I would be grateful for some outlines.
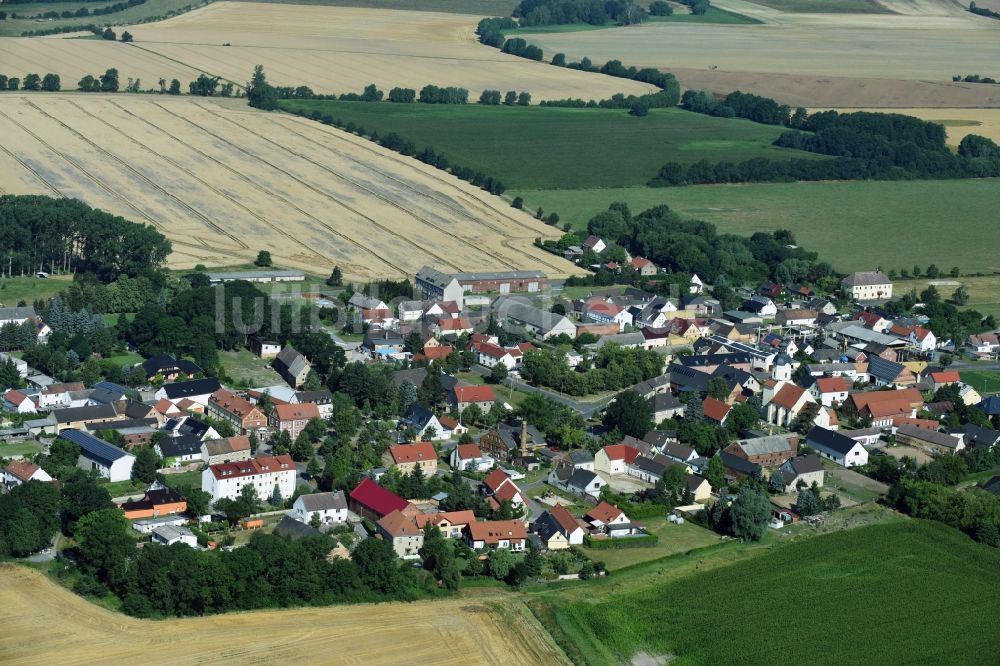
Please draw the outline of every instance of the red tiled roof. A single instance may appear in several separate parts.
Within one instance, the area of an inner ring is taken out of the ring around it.
[[[26,482],[40,469],[39,465],[26,461],[15,460],[10,462],[6,465],[6,471],[22,481]]]
[[[861,311],[854,316],[854,319],[862,322],[864,326],[870,328],[874,326],[883,319],[881,316],[873,312],[867,311]]]
[[[487,521],[470,523],[467,528],[474,541],[482,541],[487,545],[497,545],[500,540],[521,541],[527,538],[526,526],[518,520],[508,520],[506,521]]]
[[[274,456],[263,456],[244,461],[221,463],[209,467],[216,479],[266,474],[296,469],[293,461],[288,454]]]
[[[510,479],[507,473],[500,469],[495,469],[486,476],[483,481],[484,484],[490,491],[495,492],[502,485]]]
[[[437,455],[432,443],[428,441],[406,444],[402,444],[390,447],[389,451],[391,456],[396,464],[416,462],[420,461],[435,460]]]
[[[274,407],[275,414],[278,421],[307,420],[320,417],[318,406],[314,403],[302,403],[300,404],[279,404]]]
[[[961,381],[960,374],[956,371],[944,371],[940,372],[935,372],[930,374],[931,379],[936,383],[944,383],[957,382]]]
[[[27,395],[20,391],[15,389],[16,390],[11,390],[4,394],[4,399],[14,405],[19,406],[26,401],[30,401]]]
[[[933,420],[916,418],[905,416],[894,416],[891,424],[896,427],[903,425],[908,425],[932,431],[937,431],[940,426],[939,422]]]
[[[443,331],[450,331],[471,329],[472,325],[468,318],[463,317],[443,319],[438,321],[439,328]]]
[[[707,397],[703,403],[703,412],[706,417],[718,422],[722,424],[731,409],[731,406],[713,397]]]
[[[784,408],[791,409],[801,398],[806,391],[797,385],[789,383],[783,386],[775,395],[772,399],[772,403]]]
[[[394,510],[377,521],[379,526],[388,534],[393,537],[408,536],[415,536],[421,533],[421,529],[418,526],[414,518],[403,514],[400,510]]]
[[[445,358],[455,350],[449,345],[437,345],[439,346],[424,347],[422,353],[415,355],[424,359],[432,360]]]
[[[864,407],[878,403],[904,401],[911,406],[917,406],[923,403],[923,397],[917,389],[913,388],[907,388],[890,391],[872,391],[852,394],[850,398],[858,411],[861,411]]]
[[[517,497],[522,495],[518,487],[512,482],[503,485],[497,490],[494,492],[493,496],[498,502],[508,501],[512,501]]]
[[[225,389],[220,389],[210,396],[209,403],[242,419],[246,418],[256,407],[247,400]]]
[[[495,359],[499,359],[510,353],[510,351],[499,346],[488,342],[477,342],[472,345],[474,350],[477,352]]]
[[[848,391],[853,385],[844,377],[822,377],[815,380],[820,393],[832,393]]]
[[[495,400],[495,396],[493,388],[487,385],[471,385],[469,386],[455,386],[454,391],[456,401],[460,403],[485,402],[491,402]]]
[[[614,520],[624,513],[618,507],[603,501],[587,513],[585,517],[594,520],[607,524]]]
[[[602,300],[598,300],[595,302],[587,302],[587,311],[603,314],[612,317],[616,316],[625,309],[613,303],[609,303]]]
[[[482,452],[480,448],[477,444],[459,444],[457,447],[458,457],[462,460],[468,460],[482,457]]]
[[[350,494],[351,500],[366,507],[374,512],[384,516],[396,511],[403,511],[410,503],[374,482],[371,478],[364,478]]]
[[[427,524],[439,525],[443,522],[447,522],[453,525],[467,525],[475,522],[476,518],[472,510],[459,510],[459,511],[432,513],[426,514],[422,513],[415,516],[415,522],[418,527],[422,528]]]
[[[176,408],[174,404],[165,398],[161,399],[155,404],[154,409],[159,413],[165,415],[175,410]]]
[[[648,265],[652,264],[652,262],[644,257],[639,256],[632,259],[631,265],[636,269],[640,269]]]
[[[438,418],[439,423],[446,429],[453,430],[460,425],[459,421],[453,417],[446,415],[444,415]]]
[[[571,533],[581,528],[576,520],[562,504],[558,503],[547,511],[549,514],[567,534]]]
[[[625,464],[630,464],[642,453],[637,449],[631,446],[624,444],[616,444],[603,447],[603,451],[609,460],[624,460]]]

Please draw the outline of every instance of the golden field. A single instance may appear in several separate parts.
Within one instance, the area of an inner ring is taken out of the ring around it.
[[[204,98],[126,95],[29,94],[0,96],[0,191],[19,194],[34,193],[72,197],[135,221],[153,224],[175,245],[169,263],[175,268],[242,264],[253,259],[259,249],[269,249],[277,264],[324,275],[336,264],[352,279],[411,276],[426,262],[446,270],[541,269],[554,276],[579,271],[572,264],[532,246],[535,239],[560,233],[500,199],[445,173],[350,134],[305,119],[253,111],[234,99],[226,106]]]
[[[516,664],[544,666],[567,663],[562,653],[524,607],[508,598],[486,603],[457,599],[438,601],[236,613],[208,617],[157,621],[139,620],[102,609],[65,590],[33,570],[11,565],[0,566],[0,605],[4,610],[4,630],[0,636],[4,664],[49,666],[53,664],[112,664],[133,663],[174,665],[228,662],[237,663],[362,664],[366,666]]]

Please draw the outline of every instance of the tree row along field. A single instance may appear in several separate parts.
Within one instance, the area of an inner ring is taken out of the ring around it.
[[[572,97],[603,99],[616,93],[641,94],[651,91],[648,85],[609,76],[562,69],[499,52],[479,44],[474,37],[475,22],[464,15],[422,12],[219,2],[166,21],[127,27],[136,41],[126,44],[90,40],[22,39],[0,40],[0,61],[5,72],[22,74],[35,71],[59,73],[66,88],[85,74],[99,74],[109,67],[117,67],[124,82],[128,77],[142,79],[142,89],[156,88],[159,78],[177,78],[184,85],[204,72],[244,85],[256,64],[264,64],[270,84],[282,86],[308,85],[317,93],[357,92],[371,82],[386,90],[399,85],[418,89],[428,84],[464,87],[476,98],[483,89],[499,88],[531,92],[534,101]]]
[[[0,644],[6,662],[26,665],[120,663],[169,664],[201,664],[208,660],[241,663],[260,661],[291,663],[328,663],[382,665],[406,664],[421,665],[509,664],[542,665],[566,663],[563,655],[524,607],[508,598],[485,605],[465,599],[310,609],[290,609],[159,621],[137,620],[96,606],[44,577],[40,572],[7,564],[0,567],[0,603],[5,610],[6,621]],[[364,640],[364,636],[379,636],[378,640]]]
[[[654,109],[644,118],[635,118],[622,109],[587,109],[470,105],[379,104],[358,102],[290,100],[281,102],[282,109],[316,112],[384,134],[394,132],[414,142],[418,150],[429,145],[456,163],[476,169],[501,180],[509,188],[549,189],[645,185],[667,160],[688,164],[702,160],[739,162],[758,157],[780,160],[793,158],[826,159],[820,155],[771,145],[784,128],[738,119],[716,118],[679,109]]]
[[[5,137],[0,153],[0,189],[9,193],[37,193],[73,197],[137,222],[154,224],[173,242],[172,266],[182,268],[200,264],[231,265],[251,261],[260,248],[268,248],[278,264],[321,273],[338,264],[350,278],[398,277],[415,273],[426,262],[448,270],[540,269],[557,276],[578,271],[572,265],[533,246],[534,239],[559,232],[478,189],[440,171],[390,152],[362,139],[303,119],[221,108],[212,102],[183,98],[46,95],[44,101],[30,94],[0,98],[0,123]]]

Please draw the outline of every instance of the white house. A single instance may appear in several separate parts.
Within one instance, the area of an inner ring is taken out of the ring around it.
[[[78,459],[78,467],[87,471],[94,470],[101,476],[112,482],[129,480],[136,457],[84,431],[69,429],[61,432],[58,437],[74,443],[80,447],[80,453]]]
[[[585,305],[584,316],[591,321],[600,324],[617,324],[620,332],[624,330],[625,326],[632,324],[633,320],[632,316],[628,309],[618,305],[598,299],[589,302]]]
[[[817,426],[811,429],[806,438],[806,443],[821,456],[831,460],[845,467],[861,466],[868,463],[868,452],[859,442],[836,431]]]
[[[167,384],[160,388],[154,395],[155,400],[165,399],[176,405],[181,401],[186,399],[206,409],[210,397],[222,387],[217,378],[205,378]]]
[[[426,300],[455,301],[460,310],[463,306],[464,300],[464,289],[454,275],[444,273],[427,265],[415,274],[415,294]]]
[[[840,282],[845,296],[856,301],[889,300],[892,296],[892,281],[879,270],[866,272],[856,272],[849,275]]]
[[[823,487],[825,475],[821,460],[815,455],[811,454],[792,458],[783,463],[779,471],[783,476],[786,492],[794,490],[800,483],[811,487],[814,483],[819,487]]]
[[[168,546],[177,543],[181,543],[193,548],[197,546],[197,538],[190,529],[183,526],[162,525],[152,530],[152,542]]]
[[[8,463],[5,468],[0,468],[0,481],[9,488],[17,486],[29,481],[52,482],[52,477],[37,465],[28,461],[20,460],[16,460]]]
[[[554,549],[552,544],[557,542],[550,537],[557,532],[565,538],[564,546],[582,545],[585,533],[583,528],[579,523],[562,504],[557,504],[545,512],[535,521],[535,528],[539,535],[550,548]]]
[[[459,444],[452,450],[449,461],[453,470],[461,470],[482,472],[490,469],[494,466],[495,461],[492,457],[483,454],[480,448],[477,444]]]
[[[592,529],[602,532],[611,536],[616,536],[618,533],[631,528],[631,522],[627,515],[617,506],[602,501],[584,516],[584,520],[590,525]]]
[[[29,414],[36,413],[37,409],[35,402],[27,395],[22,391],[13,389],[6,392],[3,396],[3,410],[9,413],[24,414]]]
[[[345,523],[348,519],[348,505],[342,489],[334,492],[316,493],[300,495],[294,502],[291,514],[294,519],[303,523],[310,523],[314,515],[318,515],[322,524],[339,523]]]
[[[701,294],[704,290],[704,286],[703,282],[697,274],[692,274],[692,275],[689,281],[689,294]]]
[[[28,372],[29,367],[26,361],[22,359],[14,357],[6,353],[0,352],[0,363],[12,362],[17,370],[19,375],[23,378],[27,378],[29,373]]]
[[[830,407],[844,403],[848,397],[849,391],[853,386],[852,382],[843,377],[820,377],[810,386],[809,391],[813,398],[818,401],[825,407]]]
[[[595,456],[594,469],[612,475],[620,475],[627,474],[629,465],[633,463],[640,454],[638,449],[626,444],[607,445],[599,450]]]
[[[248,460],[212,465],[203,471],[201,489],[211,495],[213,503],[221,498],[236,499],[243,487],[249,485],[254,487],[258,497],[265,500],[273,497],[276,485],[280,496],[284,499],[291,497],[295,491],[296,467],[289,454],[274,456],[263,456]]]

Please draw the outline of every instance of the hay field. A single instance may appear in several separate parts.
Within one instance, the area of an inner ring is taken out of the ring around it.
[[[567,663],[563,654],[526,610],[516,602],[505,599],[488,605],[461,599],[425,602],[252,612],[197,618],[156,621],[138,620],[97,607],[54,584],[37,571],[11,565],[0,566],[0,604],[6,617],[0,643],[4,663],[21,665],[80,664],[201,664],[210,662],[363,664],[370,666],[403,664],[422,665],[509,664],[542,665]]]
[[[951,3],[926,0],[918,5],[901,0],[887,5],[896,12],[915,7],[911,14],[811,14],[787,13],[741,0],[719,0],[717,6],[764,21],[762,25],[717,25],[657,23],[587,32],[535,34],[531,40],[549,53],[564,52],[571,60],[586,56],[599,63],[614,57],[637,66],[655,66],[671,71],[676,68],[737,72],[832,76],[948,82],[958,72],[977,72],[1000,59],[1000,21],[984,21]]]
[[[352,279],[413,275],[425,262],[450,270],[540,269],[557,276],[578,270],[569,263],[533,247],[534,239],[559,233],[499,199],[413,159],[399,156],[362,139],[304,119],[221,106],[209,100],[155,96],[47,95],[35,94],[0,96],[0,190],[17,193],[30,192],[72,197],[133,220],[155,224],[175,245],[169,263],[176,268],[247,263],[261,249],[269,249],[277,264],[322,274],[336,264]]]
[[[358,91],[373,82],[386,91],[398,85],[418,89],[427,84],[467,87],[473,100],[485,89],[529,91],[534,101],[571,97],[604,99],[618,92],[639,94],[650,91],[648,85],[602,75],[561,69],[505,54],[477,43],[474,33],[476,21],[460,14],[336,7],[220,2],[166,21],[128,27],[136,39],[132,50],[215,74],[243,85],[256,64],[263,64],[270,82],[277,85],[307,85],[321,93]],[[124,65],[130,56],[127,51],[120,62]]]

